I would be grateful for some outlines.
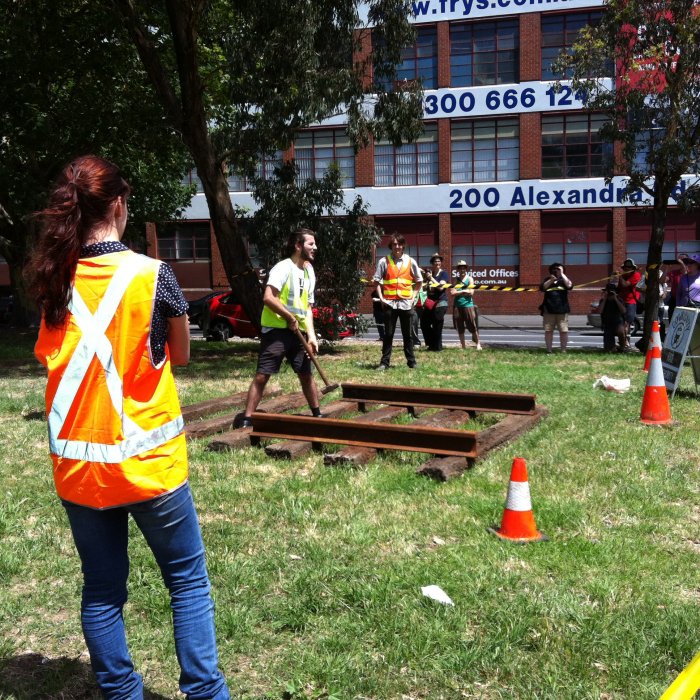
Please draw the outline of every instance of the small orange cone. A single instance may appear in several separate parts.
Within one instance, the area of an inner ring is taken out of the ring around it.
[[[642,405],[640,419],[642,423],[653,425],[660,425],[672,423],[670,407],[664,380],[661,359],[661,348],[654,346],[652,350],[651,360]]]
[[[646,354],[645,363],[643,370],[648,371],[650,366],[652,350],[655,346],[661,349],[662,345],[660,335],[660,329],[658,320],[655,320],[652,327],[651,340]]]
[[[500,529],[489,528],[488,530],[502,539],[519,542],[540,541],[549,539],[537,530],[532,509],[526,464],[524,458],[514,458],[512,465],[511,474],[506,502]]]

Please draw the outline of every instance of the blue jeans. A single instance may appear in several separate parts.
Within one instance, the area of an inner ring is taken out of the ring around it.
[[[224,678],[218,667],[212,600],[204,556],[204,546],[189,486],[185,484],[174,491],[145,502],[100,511],[63,501],[81,561],[84,579],[81,610],[82,627],[96,678],[104,698],[138,700],[143,697],[142,678],[135,670],[127,647],[122,609],[127,599],[127,580],[129,569],[127,546],[129,513],[133,517],[154,555],[170,594],[177,657],[181,668],[179,687],[189,700],[211,699],[224,700],[230,697]]]

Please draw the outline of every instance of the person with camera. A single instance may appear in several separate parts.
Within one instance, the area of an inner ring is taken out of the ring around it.
[[[700,308],[700,254],[693,254],[681,259],[685,266],[686,272],[681,276],[676,293],[676,305],[694,308]]]
[[[615,282],[609,282],[603,290],[597,310],[601,317],[601,324],[603,332],[603,347],[605,352],[624,352],[626,340],[624,321],[626,307],[617,293],[617,286]],[[616,339],[618,343],[616,348]]]
[[[623,262],[620,270],[616,272],[617,277],[616,290],[618,296],[625,306],[624,322],[625,338],[624,352],[633,352],[630,344],[631,332],[634,327],[637,311],[637,304],[639,300],[640,293],[637,286],[641,279],[641,274],[633,259],[627,258]]]
[[[470,267],[465,260],[458,260],[456,268],[456,277],[458,281],[450,290],[450,295],[454,297],[453,314],[453,323],[457,331],[462,349],[466,349],[465,330],[469,331],[476,350],[481,351],[482,349],[479,336],[477,310],[474,301],[474,279],[469,273]]]
[[[444,318],[448,309],[448,297],[445,285],[449,284],[449,277],[447,273],[442,267],[443,258],[440,254],[436,253],[430,258],[431,268],[426,271],[428,283],[427,290],[427,297],[423,304],[423,311],[421,319],[421,327],[428,351],[438,352],[443,350],[442,338],[444,322]]]
[[[540,290],[545,293],[541,307],[545,337],[546,352],[552,354],[554,333],[555,328],[559,331],[560,347],[562,352],[566,352],[568,340],[568,316],[570,309],[568,298],[568,292],[573,286],[572,281],[566,276],[564,266],[556,261],[549,266],[549,275],[540,286]]]

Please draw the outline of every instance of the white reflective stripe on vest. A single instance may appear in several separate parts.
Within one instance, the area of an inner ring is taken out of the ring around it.
[[[293,268],[291,268],[285,285],[288,290],[287,299],[285,303],[286,309],[295,316],[305,317],[307,310],[301,307],[304,293],[299,287]],[[303,275],[306,292],[308,296],[308,286],[310,283],[310,275],[304,267]]]
[[[532,510],[530,494],[529,482],[518,482],[510,481],[508,491],[505,509],[518,512],[524,512]]]
[[[110,463],[118,463],[161,445],[178,436],[184,428],[184,418],[180,416],[164,425],[147,432],[143,431],[138,435],[132,435],[127,439],[115,445],[56,439],[51,438],[51,449],[53,453],[68,459]]]
[[[90,311],[75,287],[72,291],[72,298],[68,307],[75,323],[81,331],[81,337],[65,370],[54,397],[48,419],[50,446],[52,453],[65,458],[89,461],[116,463],[162,444],[178,435],[184,427],[184,421],[181,416],[155,429],[145,431],[125,414],[123,403],[123,382],[114,363],[113,348],[105,334],[130,284],[144,266],[130,259],[129,263],[118,267],[94,315]],[[117,445],[58,439],[75,397],[95,355],[104,369],[107,387],[114,409],[120,417],[123,433],[126,439]]]
[[[289,312],[296,316],[300,316],[304,317],[306,315],[306,311],[300,307],[297,307],[291,304],[286,304],[285,307]]]

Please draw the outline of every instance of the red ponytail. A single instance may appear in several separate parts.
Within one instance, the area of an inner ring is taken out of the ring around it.
[[[88,155],[78,158],[64,168],[50,193],[48,206],[36,214],[41,224],[41,236],[28,266],[28,274],[31,279],[31,288],[47,325],[55,327],[61,325],[65,319],[75,272],[82,247],[92,231],[105,225],[108,221],[112,203],[117,197],[129,195],[130,188],[115,165],[97,156]]]

